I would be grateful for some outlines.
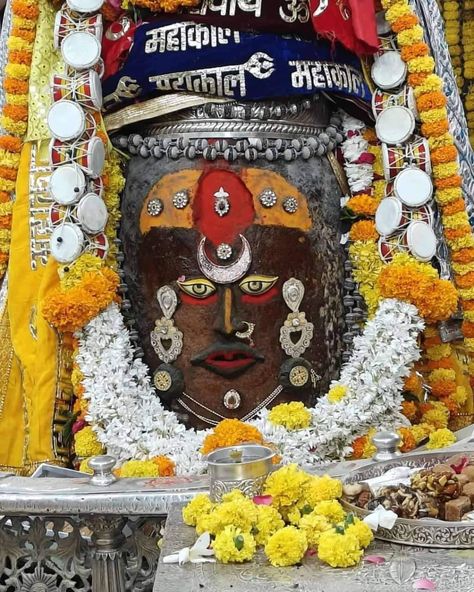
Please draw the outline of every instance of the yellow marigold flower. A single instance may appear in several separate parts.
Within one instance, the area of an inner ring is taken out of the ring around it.
[[[449,240],[449,244],[452,250],[455,251],[465,248],[474,248],[474,235],[468,235],[457,239]]]
[[[79,471],[88,474],[94,474],[94,472],[89,466],[89,459],[87,458],[81,461],[79,468]]]
[[[214,506],[210,499],[208,495],[202,494],[198,494],[183,508],[182,513],[183,519],[185,523],[189,526],[196,526],[197,521],[200,516],[209,514]]]
[[[328,475],[324,475],[322,476],[315,476],[311,478],[310,482],[306,485],[303,498],[301,504],[310,506],[313,509],[316,505],[316,504],[322,501],[334,500],[340,498],[342,495],[342,483],[338,480],[333,478]]]
[[[215,554],[216,559],[223,563],[242,563],[246,561],[250,561],[254,556],[256,549],[256,543],[254,538],[249,532],[244,532],[235,526],[229,525],[224,528],[221,532],[217,534],[215,539],[212,544]]]
[[[275,406],[270,412],[268,416],[269,421],[275,425],[280,425],[290,430],[294,430],[303,429],[309,427],[311,423],[311,414],[307,407],[301,402],[292,402],[288,403],[285,403]]]
[[[410,29],[404,30],[397,34],[397,42],[400,47],[404,47],[412,45],[419,42],[423,41],[424,35],[423,29],[420,25],[416,25]]]
[[[435,123],[443,119],[447,119],[447,110],[445,106],[441,108],[436,108],[427,110],[420,113],[420,118],[423,123]]]
[[[428,140],[429,146],[431,151],[444,147],[454,145],[454,139],[452,135],[448,132],[436,137],[430,137]]]
[[[270,474],[265,483],[264,488],[264,494],[272,496],[273,500],[272,505],[278,510],[285,508],[289,508],[299,502],[302,496],[305,487],[311,479],[309,475],[299,469],[296,464],[292,464],[284,466],[271,474]]]
[[[356,535],[347,533],[339,534],[332,530],[321,534],[318,547],[318,556],[320,560],[328,564],[332,567],[349,567],[358,564],[363,554]]]
[[[446,357],[450,356],[451,352],[451,349],[448,343],[436,346],[430,347],[426,354],[429,359],[434,361],[438,361]]]
[[[379,203],[382,200],[386,193],[386,188],[387,182],[384,180],[376,180],[373,184],[373,196],[375,200]]]
[[[103,260],[96,256],[89,253],[85,253],[70,264],[60,266],[58,271],[61,280],[60,283],[62,289],[65,290],[72,288],[81,282],[86,272],[98,271],[104,267],[104,263]]]
[[[470,300],[474,299],[474,287],[470,288],[463,288],[458,290],[460,297],[464,300]]]
[[[87,426],[75,434],[75,452],[78,457],[89,457],[99,455],[103,453],[104,449],[102,445],[98,440],[96,435],[91,426]]]
[[[347,527],[345,533],[354,535],[357,539],[361,548],[367,548],[373,540],[374,536],[372,531],[370,527],[363,521],[356,517],[354,517],[354,522]]]
[[[346,396],[347,392],[347,386],[339,384],[335,384],[335,385],[331,387],[328,393],[327,397],[329,402],[333,404],[338,403]]]
[[[456,380],[456,372],[451,369],[447,369],[439,368],[441,369],[436,369],[430,372],[429,377],[430,381],[445,380]]]
[[[442,91],[443,87],[443,81],[438,75],[434,74],[429,74],[425,79],[422,84],[417,86],[414,90],[415,97],[417,98],[423,94],[431,92],[437,92]]]
[[[451,394],[451,399],[460,407],[465,404],[465,403],[467,399],[467,393],[465,387],[461,386],[457,386],[455,393]]]
[[[452,263],[452,267],[456,274],[461,276],[471,272],[474,271],[474,262],[469,262],[471,263]],[[466,312],[470,312],[468,311],[464,311],[464,316],[466,319]]]
[[[397,2],[387,9],[385,15],[385,19],[391,24],[401,17],[413,14],[412,13],[412,9],[407,3],[403,2]]]
[[[423,56],[410,59],[407,64],[409,73],[429,73],[434,71],[435,64],[434,59],[430,56]]]
[[[252,530],[257,545],[265,546],[269,538],[277,531],[285,526],[285,524],[279,512],[274,507],[263,505],[257,505],[257,520]]]
[[[265,553],[271,564],[276,567],[282,567],[294,565],[302,560],[307,549],[308,545],[305,533],[292,526],[288,526],[279,530],[270,537],[265,547]]]
[[[417,445],[429,435],[435,429],[430,425],[425,423],[421,423],[411,427],[411,431],[416,441]]]
[[[299,523],[299,528],[305,533],[309,547],[316,547],[319,543],[320,537],[323,532],[333,529],[331,523],[324,517],[313,512],[303,516]]]
[[[444,448],[450,446],[456,442],[456,437],[453,432],[448,429],[444,428],[443,429],[439,429],[431,433],[429,437],[429,440],[426,446],[427,449],[435,449]]]
[[[222,496],[222,502],[228,502],[239,501],[248,499],[241,490],[237,489],[233,489],[233,490],[227,493]]]
[[[454,162],[439,164],[433,166],[433,176],[438,179],[442,179],[445,178],[450,177],[457,174],[459,169],[459,166],[456,160]]]
[[[314,514],[326,517],[330,522],[334,523],[338,523],[344,520],[346,515],[341,505],[338,501],[334,500],[326,500],[320,502],[316,504],[313,510]]]
[[[129,460],[122,465],[119,473],[121,478],[134,478],[159,477],[159,470],[157,465],[153,461],[149,460],[144,461],[138,460]]]
[[[447,428],[449,417],[449,412],[445,407],[445,411],[439,407],[437,408],[431,409],[424,413],[422,417],[422,421],[431,425],[437,429]]]
[[[250,532],[257,520],[258,511],[256,505],[251,501],[246,498],[232,501],[224,502],[216,506],[212,511],[210,518],[214,526],[211,533],[216,534],[224,529],[226,526],[233,525],[245,532]]]

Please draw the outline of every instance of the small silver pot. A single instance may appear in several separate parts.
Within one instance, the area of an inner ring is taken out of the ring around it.
[[[224,494],[234,489],[240,489],[248,498],[260,494],[266,478],[273,468],[272,460],[275,455],[274,451],[268,447],[257,445],[240,445],[217,449],[208,455],[208,467],[210,478],[210,496],[213,502],[220,502]]]

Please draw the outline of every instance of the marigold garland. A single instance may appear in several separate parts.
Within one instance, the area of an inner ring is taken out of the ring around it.
[[[213,432],[207,435],[203,443],[202,454],[208,454],[214,450],[221,447],[231,446],[244,443],[263,443],[263,437],[258,429],[236,419],[227,419],[222,421],[214,428]]]
[[[39,9],[35,0],[13,0],[11,5],[12,15],[12,27],[7,44],[9,52],[5,72],[4,88],[6,92],[6,102],[0,117],[0,125],[8,134],[0,137],[0,191],[9,193],[9,200],[15,188],[16,177],[18,173],[19,157],[23,138],[27,131],[29,75]],[[10,239],[5,236],[0,241],[0,279],[4,274],[7,268]],[[11,225],[11,213],[1,211],[0,216],[0,228],[9,229]]]
[[[131,3],[136,6],[146,8],[153,12],[164,12],[169,13],[178,12],[180,8],[185,7],[193,7],[199,5],[201,0],[131,0]]]
[[[462,193],[456,189],[462,187],[462,180],[459,174],[458,154],[454,146],[454,141],[449,131],[449,124],[443,100],[440,95],[445,96],[442,79],[434,73],[434,62],[431,58],[423,57],[406,61],[410,70],[409,83],[413,88],[422,122],[421,132],[429,140],[433,153],[433,175],[436,189],[435,198],[441,210],[446,230],[445,234],[454,262],[458,252],[468,248],[462,256],[463,263],[474,263],[473,252],[474,242],[466,210],[461,210],[459,205],[446,211],[446,206],[455,201],[462,199]],[[422,29],[418,24],[414,24],[414,18],[408,23],[407,18],[416,16],[408,0],[382,0],[382,6],[387,11],[386,16],[397,35],[398,44],[404,49],[417,46],[423,39]],[[459,16],[455,9],[448,11],[448,31],[459,31]],[[454,267],[456,285],[460,282],[467,288],[474,287],[474,278],[460,279],[459,271]],[[470,301],[474,300],[474,290],[460,291],[463,307]],[[434,143],[433,138],[439,138],[439,144]],[[473,377],[471,373],[471,384],[474,384]],[[466,31],[470,24],[466,23]],[[461,52],[455,51],[456,56]]]

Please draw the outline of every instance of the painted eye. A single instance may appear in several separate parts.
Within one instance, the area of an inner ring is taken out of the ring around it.
[[[179,287],[182,291],[188,295],[198,299],[204,299],[212,295],[216,290],[215,286],[211,282],[206,279],[202,278],[198,278],[181,282],[182,281],[177,282]]]
[[[275,284],[278,280],[278,276],[274,276],[252,275],[253,276],[248,276],[241,281],[239,285],[240,289],[245,293],[249,295],[261,295],[269,291]]]

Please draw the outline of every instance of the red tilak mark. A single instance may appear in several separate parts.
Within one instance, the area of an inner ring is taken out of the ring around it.
[[[238,236],[253,222],[255,216],[252,195],[243,182],[235,173],[225,170],[214,169],[208,172],[204,172],[200,179],[196,197],[194,201],[193,210],[194,223],[201,233],[205,236],[216,246],[222,243],[233,244]],[[229,213],[221,217],[215,212],[216,194],[222,188],[229,194],[228,201],[230,205]]]

